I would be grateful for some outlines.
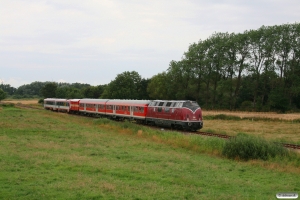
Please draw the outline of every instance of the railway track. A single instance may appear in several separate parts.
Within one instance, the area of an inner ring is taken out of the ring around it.
[[[226,139],[234,138],[234,136],[225,135],[221,134],[214,133],[202,132],[198,131],[200,132],[195,132],[194,134],[204,135],[206,136],[217,137],[221,138]],[[276,143],[281,145],[286,148],[298,150],[299,149],[300,151],[300,145],[295,144],[281,143],[277,143],[276,141]]]
[[[205,132],[197,131],[199,132],[194,132],[194,134],[202,135],[206,136],[217,137],[225,139],[230,139],[232,136],[221,134],[213,133]]]
[[[177,132],[180,132],[184,134],[193,134],[207,136],[212,137],[216,137],[224,139],[229,139],[234,137],[235,136],[231,136],[222,134],[206,132],[198,131],[194,132],[186,131],[181,131],[183,130]],[[291,149],[300,150],[300,145],[296,144],[280,143],[276,143],[282,145],[283,147]],[[44,110],[44,108],[33,107],[33,106],[22,104],[15,104],[14,103],[15,107],[24,108],[33,109]],[[152,126],[146,125],[149,127],[157,129],[160,129],[173,131],[177,131],[173,129],[167,128],[163,128]]]

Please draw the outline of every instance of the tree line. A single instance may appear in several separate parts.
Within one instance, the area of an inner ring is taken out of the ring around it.
[[[186,99],[195,100],[205,109],[218,109],[264,111],[279,111],[284,112],[291,109],[296,110],[300,108],[300,23],[274,26],[263,26],[256,30],[248,30],[243,33],[215,33],[205,40],[201,40],[190,45],[179,61],[171,61],[167,70],[154,76],[150,79],[144,79],[136,71],[119,73],[116,78],[108,84],[96,86],[86,84],[72,83],[36,82],[22,86],[17,89],[1,84],[0,88],[10,95],[17,97],[35,96],[66,98],[100,98],[123,99],[160,99],[172,100]]]
[[[102,93],[104,89],[105,85],[93,86],[88,84],[76,83],[66,83],[48,82],[50,81],[44,82],[38,82],[38,81],[23,85],[16,89],[16,88],[12,87],[8,84],[0,84],[0,90],[5,91],[7,97],[15,99],[28,98],[42,98],[40,97],[47,98],[68,98],[66,99],[75,98],[99,98]]]
[[[201,40],[197,43],[191,44],[188,49],[183,55],[181,61],[171,61],[168,70],[152,77],[148,90],[150,97],[164,99],[195,99],[204,107],[208,109],[228,109],[232,110],[239,109],[261,111],[265,111],[276,110],[284,112],[289,109],[300,109],[300,23],[286,24],[278,26],[263,26],[257,30],[252,30],[237,34],[233,33],[215,33],[205,40]]]

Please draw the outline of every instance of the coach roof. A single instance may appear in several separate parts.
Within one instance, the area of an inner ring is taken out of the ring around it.
[[[110,100],[106,103],[108,104],[115,105],[123,104],[124,105],[129,105],[142,104],[147,105],[151,102],[153,101],[149,100],[127,100],[119,99],[121,100],[113,99],[115,100]]]

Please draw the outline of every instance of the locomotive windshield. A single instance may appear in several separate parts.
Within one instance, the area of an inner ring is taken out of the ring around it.
[[[194,111],[200,107],[197,102],[193,101],[186,101],[188,102],[183,102],[183,106],[181,107],[185,107],[191,109],[193,111]]]

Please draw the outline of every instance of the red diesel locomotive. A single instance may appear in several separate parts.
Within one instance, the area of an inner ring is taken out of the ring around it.
[[[196,102],[187,100],[174,101],[162,100],[122,100],[100,99],[62,99],[48,98],[44,100],[44,108],[56,111],[62,111],[70,113],[80,114],[99,117],[106,117],[118,120],[122,120],[127,119],[134,120],[138,123],[155,125],[165,127],[169,127],[177,129],[182,129],[195,131],[203,127],[202,115],[202,111],[200,107]]]

